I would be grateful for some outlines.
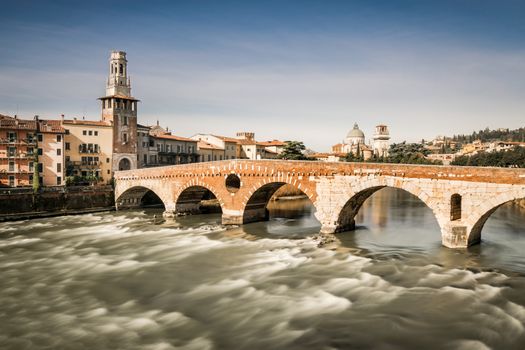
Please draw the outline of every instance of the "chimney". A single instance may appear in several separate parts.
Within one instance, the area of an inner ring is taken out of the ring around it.
[[[61,120],[63,123],[65,115],[63,114],[61,114]]]
[[[35,121],[38,121],[39,120],[39,116],[37,115],[35,115],[34,118]]]

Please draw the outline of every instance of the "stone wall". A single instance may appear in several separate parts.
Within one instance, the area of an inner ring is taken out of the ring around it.
[[[2,190],[0,193],[0,218],[20,214],[54,212],[81,211],[85,209],[102,208],[114,208],[114,200],[113,189],[109,186],[106,187],[89,187],[59,188],[43,189],[39,194],[33,194],[32,189],[22,189]]]

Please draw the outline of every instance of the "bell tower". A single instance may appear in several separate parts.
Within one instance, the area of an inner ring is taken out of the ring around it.
[[[123,51],[112,51],[109,63],[109,75],[106,84],[106,95],[100,98],[102,105],[102,121],[113,124],[113,138],[112,171],[137,169],[137,105],[139,100],[131,96],[131,88],[130,79],[128,75],[126,53]]]

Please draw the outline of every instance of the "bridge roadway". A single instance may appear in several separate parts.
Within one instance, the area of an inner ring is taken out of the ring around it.
[[[432,210],[440,227],[443,245],[453,248],[466,247],[480,242],[482,228],[489,216],[500,206],[512,200],[525,198],[525,169],[440,166],[369,163],[335,163],[304,161],[264,160],[226,160],[220,161],[122,171],[115,173],[115,196],[117,209],[139,206],[146,193],[152,191],[161,199],[165,207],[165,216],[171,216],[181,212],[198,212],[201,198],[216,197],[221,207],[223,224],[241,224],[268,219],[266,205],[276,190],[288,183],[309,197],[315,208],[315,215],[321,224],[321,232],[327,234],[352,230],[355,224],[354,218],[365,200],[381,188],[392,187],[404,190],[418,197]]]

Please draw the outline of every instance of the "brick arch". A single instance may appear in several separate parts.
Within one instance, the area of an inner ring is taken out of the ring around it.
[[[243,197],[240,205],[243,218],[243,223],[246,223],[268,219],[268,214],[266,207],[274,193],[284,185],[290,185],[305,194],[310,200],[315,208],[315,197],[316,193],[313,190],[309,189],[307,183],[303,181],[297,181],[297,179],[292,177],[283,177],[283,178],[263,180],[249,185],[249,188],[242,193]]]
[[[164,193],[159,189],[155,188],[155,186],[150,186],[142,184],[140,185],[133,185],[120,190],[117,192],[116,190],[115,200],[115,204],[117,209],[128,207],[139,207],[142,199],[146,193],[150,191],[154,193],[162,202],[165,208],[166,208],[170,200],[161,194]]]
[[[447,218],[443,211],[439,209],[437,203],[434,202],[429,194],[418,185],[412,182],[400,180],[391,181],[387,178],[376,178],[363,181],[358,181],[350,185],[349,191],[342,201],[337,203],[334,209],[332,219],[335,233],[354,229],[355,225],[355,217],[366,200],[376,192],[387,187],[401,189],[415,196],[423,202],[432,211],[437,222],[440,227],[446,222]]]
[[[519,191],[511,191],[503,193],[495,197],[489,197],[486,201],[482,201],[481,205],[472,211],[467,220],[468,227],[470,227],[467,237],[467,241],[469,246],[480,242],[481,238],[481,233],[484,226],[489,217],[500,207],[505,204],[512,201],[525,198],[525,187]]]
[[[173,203],[175,204],[178,202],[179,198],[183,192],[193,187],[202,187],[210,191],[217,199],[223,212],[225,205],[224,196],[221,190],[212,185],[211,185],[204,181],[199,180],[198,178],[194,178],[185,183],[181,186],[177,188],[173,196]]]

